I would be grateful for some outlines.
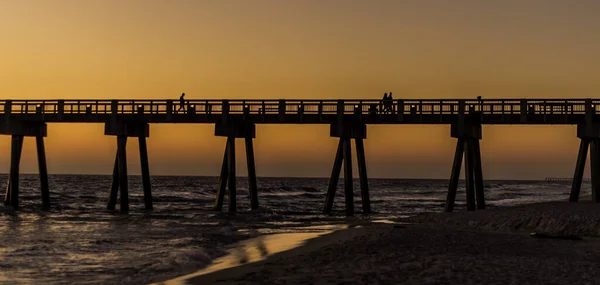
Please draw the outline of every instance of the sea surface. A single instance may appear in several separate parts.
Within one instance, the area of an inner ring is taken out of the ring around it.
[[[129,176],[130,214],[107,211],[106,204],[111,182],[111,176],[71,175],[50,175],[50,184],[52,209],[46,212],[42,211],[38,177],[34,175],[23,175],[21,179],[21,211],[15,213],[0,204],[0,283],[21,284],[142,284],[161,281],[197,271],[209,265],[214,259],[224,255],[231,246],[244,240],[267,234],[293,233],[326,225],[347,224],[394,219],[422,212],[438,212],[443,210],[448,180],[369,179],[373,214],[362,216],[359,180],[354,180],[356,216],[348,218],[344,216],[343,179],[339,183],[332,216],[321,214],[328,180],[324,178],[258,178],[260,210],[250,211],[246,178],[238,178],[238,213],[214,212],[213,207],[218,177],[152,177],[152,189],[154,200],[154,212],[144,211],[140,176]],[[541,181],[485,181],[486,203],[491,206],[502,206],[568,199],[570,182],[549,183]],[[456,211],[464,211],[464,185],[460,184],[458,193]],[[5,189],[6,175],[0,175],[0,186]],[[582,195],[589,192],[589,184],[583,183]]]

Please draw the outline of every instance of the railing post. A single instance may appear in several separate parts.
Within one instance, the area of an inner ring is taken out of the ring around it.
[[[466,106],[465,100],[459,100],[458,105],[458,124],[459,126],[463,126],[464,125],[465,109],[465,104]]]
[[[118,109],[118,101],[116,100],[112,100],[111,103],[111,117],[114,121],[115,120],[117,119]]]
[[[521,100],[520,103],[520,121],[522,122],[526,122],[527,120],[528,107],[527,100]]]
[[[593,117],[594,111],[592,105],[592,100],[590,99],[586,99],[585,102],[585,122],[588,126],[592,124]]]
[[[286,109],[286,101],[284,100],[279,100],[278,109],[279,120],[283,121],[285,117]]]
[[[403,120],[404,106],[404,101],[402,100],[397,100],[397,117],[399,121],[401,121]]]
[[[173,111],[173,100],[167,100],[166,103],[166,111],[167,119],[170,120],[171,120]]]
[[[4,106],[4,110],[5,120],[7,120],[8,121],[12,112],[12,101],[10,100],[6,100]]]
[[[318,111],[319,121],[323,120],[322,119],[323,111],[323,101],[319,101],[318,107]]]
[[[338,121],[342,122],[341,121],[343,120],[344,112],[344,100],[338,100],[336,110]]]
[[[57,117],[61,120],[64,113],[64,100],[59,100],[57,106]]]
[[[229,101],[227,100],[222,100],[221,111],[222,121],[226,123],[229,115],[230,109]]]

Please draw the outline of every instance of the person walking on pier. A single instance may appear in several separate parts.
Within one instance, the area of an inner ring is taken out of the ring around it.
[[[386,108],[389,113],[393,114],[393,101],[392,92],[389,92],[389,94],[388,98],[386,102]]]
[[[391,114],[392,110],[393,99],[392,96],[392,92],[390,92],[388,97],[388,93],[384,93],[384,96],[382,100],[382,112],[383,114],[387,114],[389,111]]]
[[[385,114],[386,112],[386,103],[388,99],[388,97],[387,93],[384,93],[384,96],[382,100],[380,105],[380,109],[381,113]]]
[[[182,110],[182,109],[185,110],[185,101],[184,99],[185,93],[182,93],[182,94],[179,99],[180,103],[180,108],[179,106],[178,112]]]

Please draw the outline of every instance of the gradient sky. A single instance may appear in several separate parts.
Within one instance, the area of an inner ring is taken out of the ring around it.
[[[369,1],[339,0],[272,1],[264,0],[182,0],[178,1],[130,0],[83,1],[77,0],[0,0],[0,93],[5,99],[177,98],[182,91],[191,99],[252,98],[323,98],[380,98],[384,92],[393,91],[396,98],[473,98],[480,95],[486,98],[599,97],[600,52],[600,0],[495,1],[474,0],[418,1],[383,0]],[[485,126],[482,144],[484,178],[539,178],[572,175],[578,144],[574,127]],[[449,126],[370,126],[365,144],[369,175],[373,177],[448,178],[456,140],[449,138]],[[295,126],[257,126],[256,154],[258,176],[329,176],[337,143],[326,126],[299,125]],[[213,136],[213,125],[152,125],[149,143],[151,174],[218,175],[226,139]],[[117,139],[103,135],[103,124],[54,125],[49,126],[47,144],[49,173],[111,173]],[[26,139],[22,171],[37,173],[33,139]],[[9,171],[10,138],[0,139],[0,172]],[[136,142],[133,138],[128,149],[130,174],[140,173]],[[240,147],[237,173],[246,175],[244,152]]]

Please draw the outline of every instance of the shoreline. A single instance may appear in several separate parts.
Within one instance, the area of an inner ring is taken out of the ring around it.
[[[512,207],[495,207],[484,211],[445,213],[426,213],[399,220],[413,224],[406,225],[372,224],[350,228],[309,240],[302,246],[270,256],[266,260],[229,268],[188,279],[186,284],[294,284],[327,283],[362,284],[366,283],[389,284],[399,282],[423,284],[464,284],[470,282],[492,284],[570,284],[587,281],[594,283],[600,276],[592,269],[600,265],[600,230],[596,221],[600,221],[600,210],[595,203],[546,202]],[[571,240],[536,238],[530,236],[531,230],[560,236],[571,235],[582,236],[583,240]]]

